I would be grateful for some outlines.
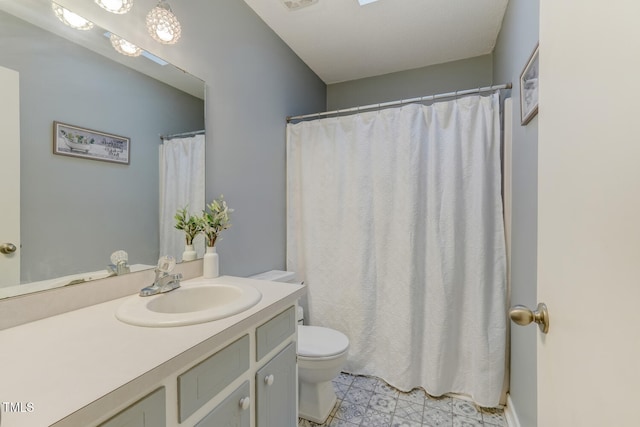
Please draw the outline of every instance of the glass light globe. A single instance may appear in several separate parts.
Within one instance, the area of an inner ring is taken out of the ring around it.
[[[142,52],[142,49],[122,38],[112,33],[109,37],[112,45],[116,51],[124,55],[134,57],[140,56]]]
[[[161,0],[148,14],[146,18],[146,23],[147,29],[152,38],[163,44],[175,44],[181,36],[181,26],[175,15],[173,14],[169,5],[166,1]]]
[[[93,23],[61,6],[53,2],[52,3],[52,8],[55,14],[61,22],[70,27],[75,29],[82,30],[90,30],[94,25]]]
[[[133,4],[133,0],[95,0],[95,3],[104,9],[110,12],[117,14],[123,14],[128,12],[132,8]]]

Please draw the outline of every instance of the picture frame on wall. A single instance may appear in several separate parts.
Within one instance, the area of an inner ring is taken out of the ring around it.
[[[60,155],[124,164],[130,164],[130,138],[102,132],[54,121],[53,124],[53,153]]]
[[[538,111],[538,99],[539,77],[539,44],[537,44],[524,67],[520,76],[520,95],[521,117],[521,124],[524,125],[528,124]]]

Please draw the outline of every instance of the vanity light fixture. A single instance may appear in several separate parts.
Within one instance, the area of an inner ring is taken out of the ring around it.
[[[146,21],[146,26],[149,33],[155,40],[163,44],[175,44],[181,36],[181,26],[178,20],[171,10],[169,4],[164,0],[159,0],[158,4],[147,14]]]
[[[123,14],[128,12],[132,8],[133,4],[133,0],[95,0],[95,3],[104,9],[112,13],[119,14]]]
[[[61,6],[54,2],[52,2],[52,8],[55,14],[61,22],[70,27],[75,29],[82,30],[90,30],[94,25],[93,23],[78,15]]]
[[[358,0],[360,6],[364,6],[371,3],[378,1],[379,0]]]
[[[134,57],[140,56],[142,53],[142,49],[137,46],[118,36],[112,33],[109,37],[112,45],[116,51],[124,55]]]

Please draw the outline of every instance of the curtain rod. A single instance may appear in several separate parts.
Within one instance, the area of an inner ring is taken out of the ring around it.
[[[161,140],[168,140],[179,137],[188,137],[203,134],[205,134],[205,130],[199,130],[197,131],[187,132],[169,135],[160,135]]]
[[[402,105],[409,103],[429,101],[434,101],[439,99],[457,97],[471,94],[480,93],[503,89],[512,89],[512,83],[505,83],[507,84],[495,85],[485,87],[438,94],[387,102],[330,111],[296,116],[288,116],[286,119],[287,123],[294,120],[301,120],[325,116],[335,114],[340,114],[352,112],[358,112],[362,110],[382,109],[386,107]]]

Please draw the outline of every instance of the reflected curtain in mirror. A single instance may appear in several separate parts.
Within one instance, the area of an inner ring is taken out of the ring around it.
[[[185,237],[183,232],[174,228],[175,221],[174,217],[178,209],[186,207],[191,214],[200,215],[205,207],[205,135],[196,135],[164,140],[160,147],[160,255],[170,255],[180,261],[185,247]],[[204,249],[204,243],[201,235],[193,242],[199,257],[203,257]]]

